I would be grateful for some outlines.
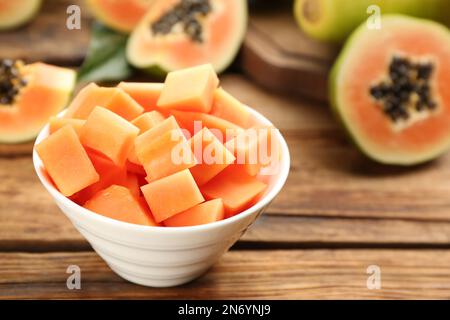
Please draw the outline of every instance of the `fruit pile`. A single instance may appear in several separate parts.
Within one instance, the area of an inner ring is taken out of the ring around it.
[[[249,109],[219,86],[219,81],[211,65],[202,65],[169,73],[164,84],[154,83],[121,83],[118,87],[106,88],[91,84],[82,89],[69,106],[63,117],[52,118],[49,125],[50,135],[35,147],[50,178],[58,190],[73,201],[96,213],[118,220],[137,224],[155,226],[189,226],[209,223],[233,216],[254,205],[267,188],[266,180],[261,175],[261,171],[279,160],[278,156],[260,157],[264,148],[268,155],[276,155],[278,150],[271,140],[273,128],[260,125],[252,116]]]

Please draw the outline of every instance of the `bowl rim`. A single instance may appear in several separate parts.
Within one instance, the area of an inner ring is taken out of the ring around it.
[[[255,204],[251,207],[229,218],[207,224],[192,226],[176,227],[154,226],[149,226],[134,224],[114,219],[98,214],[79,205],[63,195],[45,178],[41,167],[43,168],[42,162],[36,151],[36,145],[38,144],[49,135],[49,123],[47,123],[39,133],[34,143],[32,156],[34,169],[40,181],[53,198],[78,215],[82,217],[88,216],[88,218],[104,224],[110,225],[111,227],[127,229],[128,231],[145,232],[154,232],[163,234],[178,233],[187,233],[221,228],[243,219],[260,210],[266,206],[278,195],[285,183],[289,174],[290,168],[290,152],[286,141],[279,129],[275,130],[279,141],[281,152],[280,171],[276,180],[270,191],[266,194]],[[267,118],[260,113],[249,106],[244,105],[256,119],[263,124],[269,126],[275,126]],[[57,117],[61,117],[66,113],[66,109],[58,113]]]

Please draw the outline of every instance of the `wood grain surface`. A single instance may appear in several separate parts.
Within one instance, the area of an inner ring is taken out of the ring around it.
[[[89,32],[91,21],[91,17],[82,0],[53,0],[44,2],[37,16],[28,24],[18,29],[5,32],[0,32],[0,58],[23,59],[27,62],[41,61],[69,66],[76,66],[80,64],[84,58],[89,42]],[[66,12],[68,7],[73,4],[81,6],[81,30],[70,30],[66,28],[66,21],[68,16]]]
[[[312,299],[361,299],[450,298],[450,252],[446,250],[298,250],[244,251],[230,251],[204,276],[191,283],[175,288],[148,288],[134,285],[123,280],[113,273],[97,255],[89,252],[73,253],[0,253],[0,299],[15,298],[61,298],[72,299],[76,298],[109,299],[113,298],[128,299]],[[68,265],[78,265],[81,270],[81,290],[68,290],[66,286],[67,270]],[[371,290],[367,288],[367,268],[372,265],[377,265],[381,271],[381,290]]]
[[[450,159],[447,155],[431,164],[411,169],[405,169],[381,166],[365,158],[346,139],[341,129],[337,127],[326,106],[300,102],[290,97],[283,98],[275,94],[262,91],[240,75],[227,75],[222,78],[223,86],[233,94],[271,119],[281,130],[287,139],[291,153],[292,167],[286,186],[270,206],[265,217],[254,227],[244,239],[248,242],[279,243],[287,246],[291,243],[302,246],[336,245],[357,246],[369,245],[396,246],[450,246],[450,199],[448,192],[450,177]],[[55,249],[72,248],[87,248],[87,245],[59,211],[35,176],[30,155],[25,157],[0,158],[0,196],[2,209],[0,213],[0,247],[10,250],[20,243],[28,250],[39,250],[31,248],[38,243]]]

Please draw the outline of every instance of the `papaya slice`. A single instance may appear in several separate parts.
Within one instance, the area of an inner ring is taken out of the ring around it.
[[[403,16],[386,15],[381,18],[382,28],[377,30],[368,30],[364,24],[352,35],[334,66],[330,78],[330,95],[333,108],[354,141],[364,154],[378,162],[395,165],[413,165],[436,158],[450,148],[450,92],[447,87],[450,80],[450,33],[446,27],[431,21]]]
[[[127,44],[127,57],[129,62],[136,67],[152,73],[168,72],[207,63],[211,63],[216,72],[220,72],[227,68],[234,59],[244,38],[247,26],[247,2],[240,0],[200,0],[196,1],[184,0],[157,0],[132,33]]]
[[[66,196],[70,196],[99,180],[99,176],[81,143],[73,127],[69,126],[65,126],[48,137],[36,146],[36,150],[43,163],[46,170],[61,193]]]
[[[135,198],[130,190],[122,186],[113,185],[108,188],[100,191],[84,205],[85,208],[103,216],[113,219],[133,224],[152,226],[157,226],[157,224],[154,220],[150,211],[136,198]]]
[[[216,199],[221,198],[224,204],[226,217],[230,217],[248,208],[256,202],[259,195],[265,190],[267,186],[266,184],[247,174],[240,166],[230,165],[205,185],[201,187],[202,194],[208,199]]]
[[[210,111],[215,90],[219,84],[219,80],[214,70],[210,64],[203,65],[171,72],[167,75],[163,89],[156,105],[163,109],[171,109],[202,112],[207,113]]]
[[[83,145],[100,152],[108,157],[118,166],[124,166],[126,161],[133,146],[134,141],[139,132],[139,129],[121,117],[109,110],[101,107],[96,107],[89,116],[81,131],[80,139]]]
[[[19,61],[14,61],[7,59],[2,59],[0,63],[0,143],[21,143],[35,138],[44,125],[49,121],[50,117],[55,115],[63,109],[68,102],[75,83],[75,72],[72,70],[53,66],[41,63],[26,65]]]
[[[177,214],[187,210],[203,202],[204,199],[189,170],[187,169],[169,176],[152,182],[142,187],[141,189],[157,223],[161,222]]]
[[[224,217],[224,208],[223,203],[221,199],[216,199],[207,201],[165,220],[164,221],[164,225],[168,227],[179,227],[201,225],[210,223],[222,220]]]

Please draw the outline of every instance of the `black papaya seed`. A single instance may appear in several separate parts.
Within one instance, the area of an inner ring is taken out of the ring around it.
[[[391,120],[395,122],[400,119],[408,120],[410,117],[411,108],[410,110],[411,101],[415,101],[413,107],[418,112],[426,110],[432,110],[436,108],[437,104],[432,98],[430,79],[434,69],[433,63],[412,63],[409,59],[402,57],[394,56],[391,61],[387,69],[388,81],[384,81],[377,85],[370,87],[369,94],[380,103],[383,111]]]

